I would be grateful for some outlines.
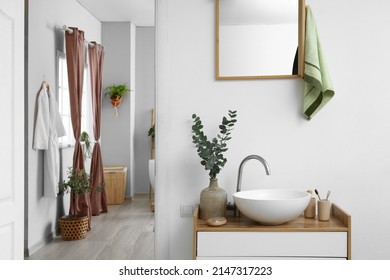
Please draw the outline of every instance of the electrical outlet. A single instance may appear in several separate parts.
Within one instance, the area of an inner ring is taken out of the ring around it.
[[[194,206],[190,205],[180,205],[180,216],[183,218],[192,218],[194,211]]]

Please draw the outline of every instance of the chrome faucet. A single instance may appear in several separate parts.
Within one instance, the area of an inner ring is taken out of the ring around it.
[[[266,160],[260,156],[256,155],[249,155],[243,159],[239,167],[238,173],[238,177],[237,184],[236,192],[240,192],[241,190],[242,173],[244,165],[250,160],[253,159],[255,159],[261,162],[263,165],[265,169],[266,174],[269,175],[271,174],[269,166]],[[235,209],[235,216],[239,216],[239,212],[236,206]]]
[[[244,165],[250,160],[253,159],[255,159],[261,162],[263,165],[265,169],[266,174],[269,175],[270,175],[270,169],[268,164],[266,160],[260,156],[256,155],[249,155],[243,159],[239,167],[237,184],[237,188],[236,190],[237,192],[241,191],[242,172],[243,170]]]

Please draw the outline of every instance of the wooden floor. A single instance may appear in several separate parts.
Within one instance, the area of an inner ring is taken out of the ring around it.
[[[99,216],[93,216],[91,225],[92,229],[87,234],[87,238],[77,241],[63,241],[60,236],[54,239],[39,250],[35,254],[25,259],[36,260],[132,260],[143,260],[154,259],[154,214],[151,210],[149,196],[146,194],[138,194],[131,200],[126,200],[124,204],[120,205],[109,205],[108,213],[104,213]]]

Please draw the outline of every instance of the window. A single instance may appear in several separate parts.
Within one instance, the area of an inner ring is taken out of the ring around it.
[[[59,107],[59,111],[66,131],[66,135],[58,139],[61,146],[74,145],[75,141],[74,139],[71,120],[70,105],[69,90],[68,83],[67,66],[65,54],[63,52],[57,51],[57,98]],[[84,72],[83,90],[82,105],[81,128],[81,132],[86,131],[89,135],[92,130],[91,127],[92,112],[91,106],[90,87],[90,83],[88,67],[87,63]]]

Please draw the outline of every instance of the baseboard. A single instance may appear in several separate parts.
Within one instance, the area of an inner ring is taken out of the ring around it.
[[[35,253],[45,245],[49,242],[51,241],[60,234],[59,229],[59,228],[55,230],[57,231],[51,233],[37,242],[33,245],[28,248],[25,248],[25,253],[24,251],[25,257],[29,257]]]

